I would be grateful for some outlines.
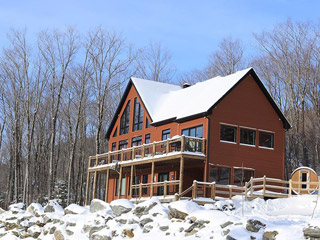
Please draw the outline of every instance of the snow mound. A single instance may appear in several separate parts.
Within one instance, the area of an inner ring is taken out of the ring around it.
[[[172,202],[168,205],[172,208],[177,209],[177,210],[188,214],[189,216],[192,212],[197,211],[203,209],[197,203],[190,201],[185,200],[181,200],[181,201]]]

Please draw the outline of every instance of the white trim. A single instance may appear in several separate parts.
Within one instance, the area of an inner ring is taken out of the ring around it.
[[[251,170],[255,171],[255,169],[254,168],[244,167],[237,167],[235,166],[232,168],[237,169],[242,169],[247,170]]]
[[[261,129],[258,129],[258,131],[263,132],[271,133],[275,134],[275,132],[273,131]]]
[[[239,144],[242,146],[255,147],[256,147],[255,143],[254,145],[241,143]]]
[[[256,132],[257,128],[248,127],[244,126],[239,126],[239,128],[242,128],[251,130],[255,130]]]
[[[221,122],[218,124],[223,125],[229,126],[238,127],[238,125],[237,125],[226,123]]]
[[[274,148],[265,147],[261,146],[257,146],[262,149],[274,150]]]
[[[233,144],[237,144],[237,142],[226,141],[224,140],[220,140],[220,142]]]

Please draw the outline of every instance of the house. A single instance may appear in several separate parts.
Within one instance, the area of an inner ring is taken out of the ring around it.
[[[190,86],[186,84],[182,87],[176,85],[135,78],[131,78],[126,88],[106,135],[109,143],[110,152],[90,157],[89,161],[87,187],[87,202],[94,198],[99,198],[108,202],[120,198],[142,198],[156,195],[161,196],[167,196],[182,192],[192,185],[193,180],[223,184],[242,185],[252,177],[260,177],[265,175],[274,178],[284,179],[285,137],[285,132],[291,126],[258,77],[252,67],[224,77],[219,76]]]

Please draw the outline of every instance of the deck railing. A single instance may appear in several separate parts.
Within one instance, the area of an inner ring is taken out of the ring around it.
[[[245,183],[244,186],[227,185],[217,184],[214,182],[201,182],[195,180],[191,186],[180,194],[176,194],[175,197],[176,200],[180,199],[186,196],[192,191],[191,198],[195,200],[199,198],[203,198],[216,199],[217,196],[226,197],[230,199],[234,196],[238,195],[242,195],[246,200],[257,198],[263,198],[267,197],[278,198],[284,198],[291,197],[294,191],[295,194],[300,194],[302,189],[303,190],[310,194],[318,190],[320,186],[320,182],[302,182],[289,180],[289,181],[278,179],[272,178],[268,178],[265,176],[261,178],[251,178],[250,181]],[[318,191],[318,195],[320,196],[320,191]]]
[[[177,191],[180,181],[178,180],[174,180],[172,181],[168,181],[149,183],[143,183],[132,185],[132,198],[137,198],[141,199],[143,197],[151,197],[155,195],[159,196],[159,195],[164,197],[165,198],[169,195],[174,195]],[[160,193],[158,192],[161,191]]]
[[[90,156],[89,159],[88,168],[91,168],[103,165],[112,163],[116,161],[125,161],[130,160],[157,157],[164,155],[172,154],[177,152],[198,153],[205,154],[205,138],[199,138],[183,136],[178,136],[170,139],[165,140],[142,145],[128,148],[124,149],[96,155],[97,156]]]

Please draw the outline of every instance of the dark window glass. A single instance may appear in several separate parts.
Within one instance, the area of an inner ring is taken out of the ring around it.
[[[221,125],[221,131],[220,140],[231,142],[236,142],[236,134],[237,128],[235,127],[223,125]]]
[[[148,175],[146,174],[147,175],[143,175],[142,183],[145,183],[143,184],[148,183]],[[143,195],[147,194],[147,188],[142,188],[142,194],[145,194]]]
[[[113,137],[116,137],[117,135],[117,128],[116,128],[113,134]]]
[[[241,128],[240,131],[240,143],[245,144],[251,145],[255,145],[255,136],[256,132],[254,130],[244,129]]]
[[[163,130],[162,133],[162,140],[166,140],[166,139],[170,138],[170,129],[165,129],[167,130]]]
[[[133,181],[133,185],[137,185],[140,184],[140,176],[134,176]],[[133,196],[138,196],[139,194],[139,189],[138,188],[134,188],[133,191]]]
[[[182,130],[182,135],[187,136],[201,138],[203,137],[203,126],[201,125],[199,126],[193,127],[185,129]]]
[[[147,117],[146,120],[146,128],[150,128],[150,126],[151,126],[149,121]]]
[[[253,170],[249,170],[240,168],[235,168],[234,171],[234,184],[240,186],[244,186],[245,183],[250,181],[250,178],[254,176],[254,172]]]
[[[150,139],[151,135],[150,134],[146,134],[145,137],[145,144],[149,144],[150,143]]]
[[[134,146],[138,146],[142,144],[142,136],[140,136],[132,138],[132,141],[131,146],[133,147]]]
[[[120,122],[120,133],[119,133],[120,135],[128,133],[129,129],[130,112],[130,100],[129,100],[125,109],[121,117]]]
[[[116,197],[118,194],[118,188],[119,182],[119,178],[117,178],[116,181],[115,194]]]
[[[274,148],[274,134],[272,133],[263,132],[259,132],[259,146],[264,147],[270,148]]]
[[[211,167],[210,170],[210,181],[212,182],[216,182],[218,184],[223,184],[225,185],[230,184],[230,172],[231,172],[230,168],[216,167]]]
[[[128,148],[128,140],[121,140],[123,141],[119,141],[119,150],[126,148]]]
[[[139,101],[136,97],[134,100],[134,112],[133,127],[133,131],[141,130],[142,129],[143,121],[143,110]]]
[[[116,149],[116,142],[115,142],[113,143],[112,144],[112,149],[110,150],[115,151]]]

